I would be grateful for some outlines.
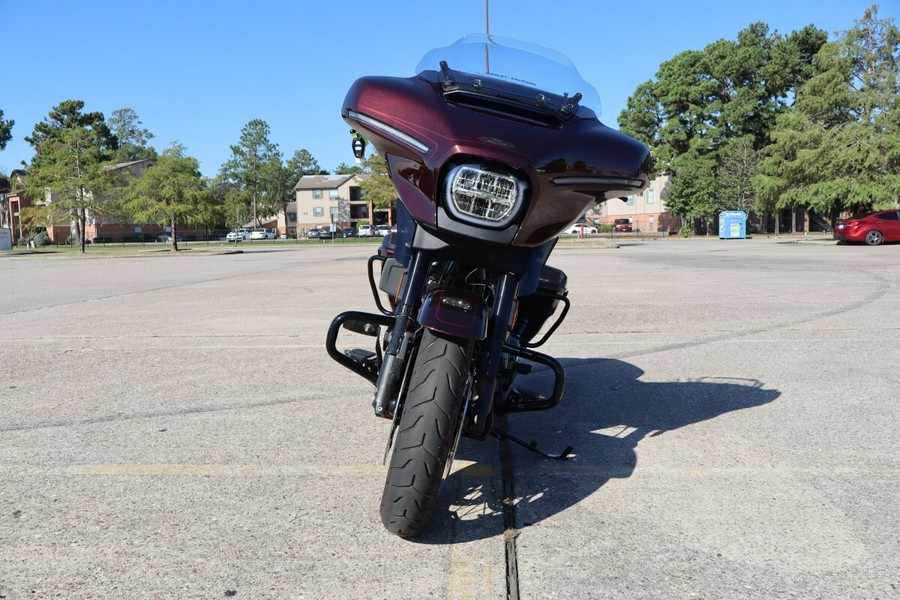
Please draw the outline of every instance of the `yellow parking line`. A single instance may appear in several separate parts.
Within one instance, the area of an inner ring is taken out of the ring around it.
[[[487,541],[453,544],[451,548],[448,590],[448,600],[464,600],[487,599],[492,598],[491,579],[491,554],[487,551],[490,547]]]
[[[129,464],[101,464],[73,465],[63,469],[66,474],[75,475],[116,476],[206,476],[218,475],[231,476],[253,474],[292,475],[304,474],[361,475],[383,475],[388,468],[379,464],[319,465],[308,464],[288,466],[282,465],[228,464],[215,464],[139,463]],[[493,476],[493,465],[460,460],[455,461],[451,472],[465,478],[483,478]]]
[[[367,475],[384,473],[386,469],[380,465],[298,465],[294,466],[239,464],[185,464],[164,463],[160,464],[111,464],[73,465],[63,470],[70,475],[123,476],[209,476],[216,475],[229,476],[266,474],[275,475],[331,474],[336,475]]]

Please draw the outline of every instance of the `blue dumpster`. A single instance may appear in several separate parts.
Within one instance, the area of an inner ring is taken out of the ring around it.
[[[744,211],[724,211],[719,214],[719,239],[742,239],[746,238],[746,227],[747,213]]]

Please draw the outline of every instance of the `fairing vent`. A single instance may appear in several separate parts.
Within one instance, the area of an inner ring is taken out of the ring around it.
[[[560,117],[543,109],[529,106],[519,103],[507,102],[501,99],[480,94],[475,94],[460,90],[445,92],[444,97],[450,103],[456,106],[523,123],[551,128],[559,128],[563,123]]]

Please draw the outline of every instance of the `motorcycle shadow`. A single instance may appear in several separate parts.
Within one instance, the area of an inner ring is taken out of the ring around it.
[[[461,543],[500,535],[509,527],[521,529],[568,509],[602,488],[612,478],[627,478],[639,467],[636,449],[641,440],[731,412],[765,405],[780,396],[779,390],[767,389],[757,380],[712,377],[670,382],[641,382],[642,370],[635,365],[615,359],[563,359],[567,375],[566,391],[560,405],[546,412],[509,415],[508,431],[554,453],[571,444],[575,455],[564,462],[546,459],[509,442],[463,440],[457,453],[454,472],[445,482],[430,527],[412,541],[429,544]],[[528,378],[550,380],[548,376],[537,371]]]

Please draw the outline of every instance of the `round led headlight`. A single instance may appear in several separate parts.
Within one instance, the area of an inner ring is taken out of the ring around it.
[[[446,178],[445,193],[448,209],[452,216],[459,220],[479,225],[499,228],[508,225],[517,215],[523,201],[526,183],[512,174],[478,164],[461,164],[451,169]]]

